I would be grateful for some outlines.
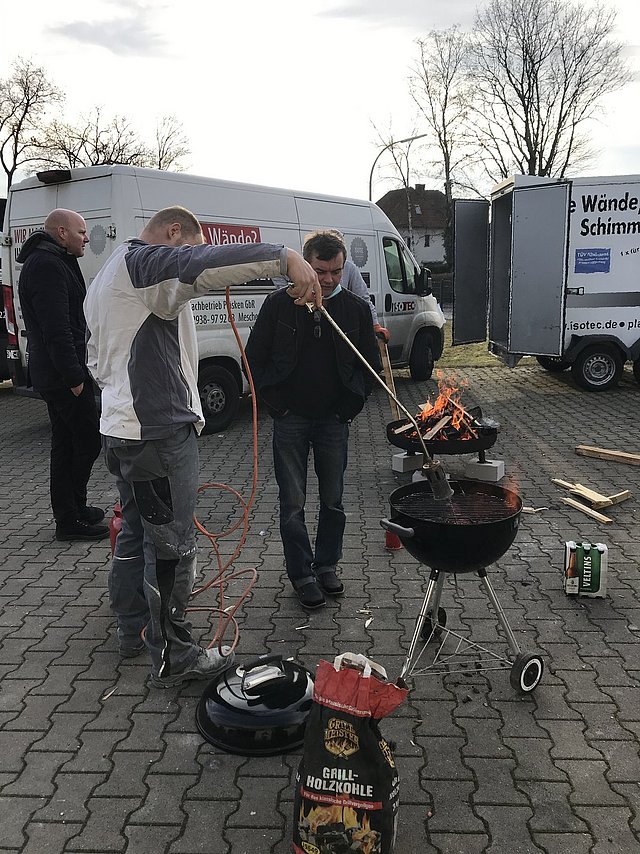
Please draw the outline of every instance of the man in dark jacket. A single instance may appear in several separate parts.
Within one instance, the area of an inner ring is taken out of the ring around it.
[[[302,606],[309,609],[325,606],[325,594],[336,596],[344,592],[344,586],[336,571],[342,552],[345,515],[342,503],[344,472],[346,468],[349,423],[360,411],[375,382],[370,373],[319,310],[311,312],[304,306],[295,305],[283,288],[267,296],[253,328],[245,350],[257,392],[274,418],[273,446],[275,475],[279,486],[280,528],[287,572]],[[326,310],[376,371],[382,369],[369,306],[365,301],[340,286],[346,254],[344,243],[335,233],[319,232],[304,243],[303,255],[318,275]],[[308,455],[312,447],[318,481],[320,505],[315,546],[312,550],[305,522]]]
[[[100,523],[105,516],[102,510],[87,505],[87,485],[93,464],[102,449],[92,380],[86,367],[84,300],[86,293],[84,280],[77,259],[83,256],[88,238],[84,219],[75,211],[56,209],[47,216],[43,230],[34,232],[27,240],[19,253],[18,262],[23,264],[19,280],[19,296],[27,333],[29,352],[29,372],[32,385],[46,402],[51,423],[50,492],[57,540],[98,540],[108,536],[108,527]]]

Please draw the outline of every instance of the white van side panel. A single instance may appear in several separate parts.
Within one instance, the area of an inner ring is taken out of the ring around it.
[[[400,354],[406,362],[412,345],[416,304],[409,311],[405,295],[390,290],[383,252],[383,237],[390,236],[402,243],[402,239],[382,211],[370,202],[245,184],[174,173],[123,166],[105,166],[71,170],[71,180],[46,185],[34,177],[10,188],[12,281],[20,328],[24,330],[17,297],[18,267],[14,260],[31,231],[41,228],[47,213],[59,206],[77,211],[86,219],[89,241],[80,265],[88,287],[113,250],[128,238],[138,236],[156,210],[180,204],[193,212],[202,225],[207,243],[216,244],[263,242],[282,244],[301,251],[303,236],[317,228],[337,228],[344,234],[348,255],[362,273],[383,324],[387,310],[397,323],[399,314],[407,315],[399,341],[403,341]],[[192,305],[197,326],[201,362],[214,361],[232,373],[240,385],[243,381],[238,348],[223,295],[195,298]],[[231,295],[233,316],[244,344],[265,297],[274,285],[233,288]],[[437,309],[431,318],[419,311],[418,326],[426,321],[440,329],[445,321],[433,297],[428,298]],[[25,364],[26,336],[20,336],[21,361]]]

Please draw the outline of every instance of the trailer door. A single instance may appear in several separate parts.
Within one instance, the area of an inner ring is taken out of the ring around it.
[[[508,342],[507,349],[512,354],[558,356],[562,354],[564,334],[565,292],[567,261],[570,183],[562,183],[513,189],[511,260],[511,281],[509,307]]]
[[[484,200],[455,200],[454,205],[454,261],[452,343],[456,345],[485,341],[487,333],[488,263],[489,239],[489,203]]]

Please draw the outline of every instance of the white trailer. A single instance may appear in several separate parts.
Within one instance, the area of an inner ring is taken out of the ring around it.
[[[2,240],[5,303],[10,338],[7,350],[16,390],[24,392],[28,385],[26,338],[18,297],[18,254],[27,237],[42,226],[47,213],[58,207],[75,210],[85,218],[90,239],[80,264],[88,286],[115,247],[127,238],[139,235],[153,213],[162,208],[179,203],[195,213],[209,243],[265,242],[282,243],[300,251],[304,235],[315,228],[338,228],[344,235],[349,258],[357,265],[367,285],[381,324],[390,330],[389,354],[393,366],[409,365],[413,379],[427,380],[443,350],[445,318],[430,288],[430,278],[418,265],[391,222],[375,204],[367,201],[210,179],[184,174],[122,166],[107,166],[65,170],[49,170],[10,187]],[[220,430],[234,419],[240,395],[248,389],[241,370],[240,355],[228,318],[225,300],[219,296],[195,298],[193,308],[198,331],[200,364],[199,385],[208,431]],[[232,311],[244,343],[265,297],[275,285],[264,282],[232,292]]]
[[[640,175],[564,179],[560,180],[518,175],[494,187],[490,200],[461,200],[455,204],[454,252],[455,258],[453,344],[484,341],[488,334],[489,349],[507,364],[514,365],[525,355],[533,355],[545,369],[558,372],[570,368],[577,385],[589,391],[601,391],[618,384],[626,361],[631,361],[636,379],[640,382]]]

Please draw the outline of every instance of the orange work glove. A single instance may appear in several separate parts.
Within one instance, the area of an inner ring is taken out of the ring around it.
[[[380,339],[384,340],[385,343],[389,343],[390,337],[389,330],[383,327],[378,323],[373,327],[376,334]]]

